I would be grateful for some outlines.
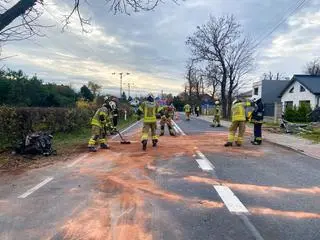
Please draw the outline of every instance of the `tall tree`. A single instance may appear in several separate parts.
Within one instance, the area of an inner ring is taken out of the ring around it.
[[[305,72],[306,74],[315,75],[320,75],[320,58],[317,58],[307,63],[305,68]]]
[[[228,103],[227,98],[227,94],[228,80],[237,81],[233,74],[236,72],[235,65],[239,66],[240,64],[231,63],[231,57],[234,50],[238,50],[235,57],[239,57],[243,55],[238,45],[241,45],[241,31],[240,26],[236,21],[233,15],[216,18],[211,16],[208,22],[200,27],[199,25],[196,31],[192,36],[188,37],[186,43],[190,48],[193,56],[199,61],[205,61],[216,65],[219,73],[221,73],[220,86],[220,91],[222,107],[222,112],[224,117],[227,117],[227,107]],[[230,68],[234,72],[230,75]]]
[[[91,91],[93,93],[94,97],[97,97],[99,93],[100,89],[101,91],[102,86],[95,83],[91,81],[88,82],[88,87]]]
[[[90,90],[86,85],[83,85],[80,90],[80,94],[84,99],[89,101],[93,101],[94,97],[93,93]]]

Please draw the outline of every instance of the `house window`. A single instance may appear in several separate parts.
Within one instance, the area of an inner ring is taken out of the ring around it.
[[[305,100],[303,101],[299,101],[299,106],[303,106],[310,107],[311,105],[309,100]]]
[[[285,109],[289,108],[293,108],[293,101],[286,101],[285,104]]]
[[[254,95],[259,95],[259,88],[254,88]]]
[[[292,87],[289,92],[289,93],[293,93],[294,91],[294,87]]]
[[[300,86],[300,92],[305,92],[307,90],[302,86]]]

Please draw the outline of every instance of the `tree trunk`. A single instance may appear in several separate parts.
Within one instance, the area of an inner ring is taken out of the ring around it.
[[[221,88],[221,98],[222,112],[223,118],[226,118],[227,116],[227,109],[226,92],[226,83],[227,77],[224,73],[222,77]]]
[[[12,7],[2,14],[0,16],[0,31],[1,31],[7,26],[11,23],[18,17],[24,14],[25,12],[36,4],[37,0],[21,0],[18,2]]]

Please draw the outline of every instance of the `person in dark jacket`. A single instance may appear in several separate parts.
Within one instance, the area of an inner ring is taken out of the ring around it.
[[[250,142],[254,145],[261,145],[262,141],[262,127],[264,115],[264,106],[262,101],[260,97],[254,97],[252,100],[253,103],[255,108],[254,107],[254,111],[252,113],[252,117],[251,119],[254,125],[254,140]]]

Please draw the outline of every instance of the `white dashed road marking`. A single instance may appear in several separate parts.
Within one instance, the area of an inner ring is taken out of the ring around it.
[[[48,177],[40,183],[34,187],[30,189],[26,192],[23,194],[17,197],[23,199],[27,197],[37,190],[42,187],[46,184],[53,180],[54,178],[52,177]]]
[[[249,211],[247,209],[235,195],[231,190],[229,187],[225,186],[218,185],[214,185],[214,187],[217,192],[225,204],[228,209],[231,213],[249,213]]]
[[[213,169],[212,165],[205,160],[201,159],[196,159],[197,163],[198,163],[200,168],[204,171],[212,171]]]

